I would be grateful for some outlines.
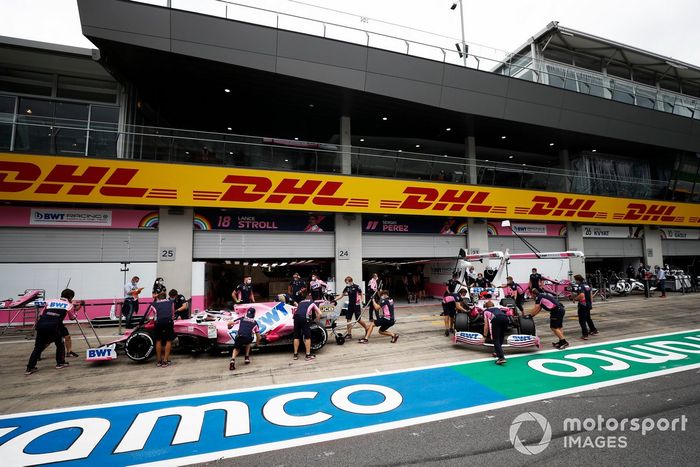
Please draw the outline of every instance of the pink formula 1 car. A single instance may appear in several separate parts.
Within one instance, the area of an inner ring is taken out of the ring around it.
[[[175,340],[172,347],[194,352],[208,352],[215,354],[232,349],[238,328],[238,322],[230,330],[227,323],[245,315],[248,308],[252,307],[256,309],[256,320],[260,329],[261,341],[257,345],[262,346],[291,344],[293,339],[293,315],[295,307],[283,303],[270,302],[239,305],[232,312],[220,311],[206,311],[186,320],[178,320],[174,321]],[[129,359],[143,363],[150,359],[155,350],[155,340],[152,334],[156,323],[151,315],[146,315],[144,323],[127,332],[119,339],[105,346],[116,346],[117,351],[123,349]],[[325,345],[328,335],[324,327],[311,323],[311,342],[313,350],[318,350]]]
[[[473,299],[469,312],[457,313],[455,320],[455,332],[453,338],[453,343],[479,346],[492,345],[484,336],[484,319],[483,315],[485,302],[490,300],[497,304],[501,293],[500,289],[490,288],[486,289],[472,288],[470,292]],[[532,318],[519,316],[515,307],[515,300],[507,297],[501,299],[499,308],[506,312],[509,318],[509,326],[507,330],[505,346],[516,347],[535,347],[540,348],[540,338],[536,336],[535,324]]]

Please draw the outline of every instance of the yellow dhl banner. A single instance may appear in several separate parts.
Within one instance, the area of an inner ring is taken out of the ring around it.
[[[593,222],[617,224],[647,224],[677,226],[700,226],[700,205],[490,187],[363,177],[144,162],[129,160],[111,160],[28,155],[0,153],[0,199],[14,201],[178,206],[395,214],[467,217],[551,221]]]

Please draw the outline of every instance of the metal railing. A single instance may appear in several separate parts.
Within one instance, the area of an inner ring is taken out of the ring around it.
[[[501,74],[538,83],[562,88],[577,92],[690,118],[700,119],[700,98],[690,95],[646,85],[628,79],[605,75],[601,72],[579,68],[553,61],[537,59],[523,66],[530,54],[516,54],[473,42],[467,42],[470,51],[466,54],[466,67]],[[216,17],[245,22],[327,38],[400,53],[427,59],[461,66],[465,63],[460,53],[453,48],[455,43],[462,40],[448,36],[420,31],[431,37],[430,42],[416,40],[331,22],[224,0],[129,0],[139,3],[143,3]],[[558,72],[547,72],[547,64],[572,71],[572,77]]]
[[[232,167],[342,174],[344,154],[350,155],[351,175],[437,181],[447,183],[472,184],[551,191],[575,192],[605,196],[651,199],[665,199],[669,197],[669,187],[674,182],[630,177],[604,177],[552,167],[543,162],[542,166],[478,160],[470,161],[465,157],[460,157],[354,146],[346,147],[339,145],[223,133],[201,132],[158,127],[128,126],[125,131],[117,131],[114,124],[92,124],[88,130],[77,122],[48,124],[43,122],[30,123],[25,121],[5,124],[13,126],[14,147],[3,147],[0,140],[0,149],[20,153],[109,158],[123,158],[184,164],[201,164]]]

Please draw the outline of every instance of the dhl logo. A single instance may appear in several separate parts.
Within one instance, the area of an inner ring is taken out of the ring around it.
[[[594,200],[587,199],[566,197],[561,199],[556,197],[538,195],[532,198],[533,205],[528,209],[527,214],[535,216],[570,217],[576,217],[589,219],[607,217],[602,213],[591,210],[595,204]],[[524,211],[524,208],[516,208],[516,214],[520,211]]]
[[[453,189],[441,190],[425,187],[407,187],[403,190],[403,194],[407,195],[398,207],[402,209],[445,211],[445,210],[453,212],[464,211],[476,213],[489,213],[494,206],[484,204],[489,194],[488,192],[469,190],[457,190]]]
[[[11,193],[16,193],[28,190],[34,187],[33,193],[42,194],[58,194],[65,189],[64,193],[69,195],[88,196],[100,185],[99,194],[110,197],[122,197],[141,198],[145,196],[149,189],[144,187],[127,187],[140,169],[91,166],[87,167],[80,171],[79,165],[68,165],[56,164],[47,175],[42,178],[42,171],[39,166],[29,162],[0,161],[0,192]]]
[[[229,175],[224,178],[223,183],[231,184],[219,200],[227,202],[242,202],[249,203],[261,201],[273,204],[281,204],[302,205],[308,202],[318,206],[344,206],[348,198],[334,196],[343,184],[342,182],[328,181],[309,179],[305,180],[288,178],[283,178],[273,189],[273,183],[269,178],[256,176]]]
[[[676,216],[671,215],[675,210],[675,206],[668,206],[653,204],[649,205],[638,203],[629,203],[627,206],[627,211],[621,219],[636,221],[640,220],[647,221],[653,221],[674,222],[677,220]]]

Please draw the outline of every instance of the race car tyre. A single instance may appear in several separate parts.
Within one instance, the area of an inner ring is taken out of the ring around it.
[[[458,313],[455,318],[455,331],[462,332],[469,331],[470,319],[469,315],[466,313]]]
[[[522,334],[535,336],[536,334],[534,319],[525,317],[520,317],[519,321],[520,325],[519,333]]]
[[[153,356],[155,349],[154,340],[151,334],[145,331],[137,331],[128,338],[125,344],[125,352],[128,358],[137,362],[145,362]]]
[[[326,344],[328,336],[326,329],[317,325],[311,325],[311,349],[315,351],[320,349]]]
[[[345,336],[341,335],[338,335],[335,337],[337,345],[342,345],[344,344],[346,339]]]

